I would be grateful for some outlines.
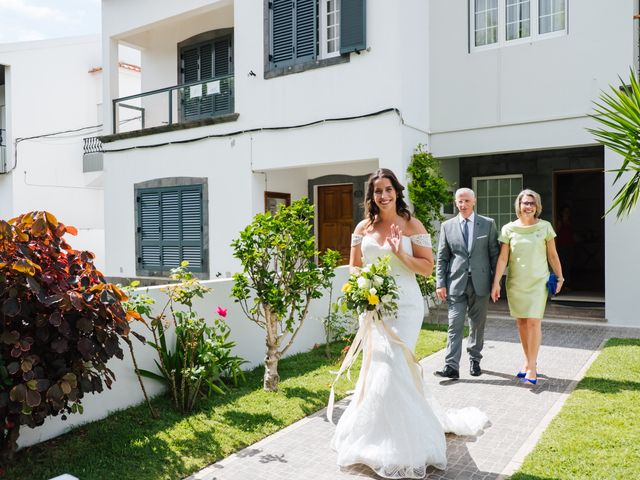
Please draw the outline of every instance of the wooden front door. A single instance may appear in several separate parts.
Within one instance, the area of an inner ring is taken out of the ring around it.
[[[349,260],[350,248],[350,241],[353,225],[353,185],[341,185],[319,186],[317,191],[318,195],[318,242],[320,251],[324,252],[328,248],[336,250],[342,255],[342,264],[347,264]]]

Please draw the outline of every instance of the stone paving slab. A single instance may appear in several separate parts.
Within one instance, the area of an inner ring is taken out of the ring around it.
[[[596,356],[601,344],[609,337],[627,337],[640,338],[640,329],[617,328],[586,322],[560,323],[543,321],[543,340],[539,358],[539,381],[537,386],[526,386],[513,377],[521,365],[522,354],[513,320],[490,318],[487,324],[482,362],[483,376],[471,377],[466,368],[468,359],[463,356],[461,363],[461,378],[457,381],[442,380],[431,374],[444,363],[444,350],[422,360],[425,381],[444,408],[478,407],[489,415],[491,424],[480,437],[461,437],[447,434],[447,469],[443,471],[431,467],[427,472],[427,479],[499,479],[514,472],[534,446],[539,437]],[[186,480],[319,480],[380,478],[363,465],[343,472],[336,465],[336,453],[328,447],[335,427],[327,421],[322,410],[192,475]],[[348,403],[348,398],[337,403],[334,414],[336,422]]]

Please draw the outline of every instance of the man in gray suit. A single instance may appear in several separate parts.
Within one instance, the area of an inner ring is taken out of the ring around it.
[[[448,303],[448,338],[444,368],[433,373],[437,376],[453,379],[459,378],[459,364],[461,356],[463,333],[465,317],[469,316],[470,333],[467,344],[467,351],[470,357],[470,375],[475,376],[481,375],[480,362],[484,339],[484,331],[491,285],[499,252],[496,226],[493,219],[475,214],[474,209],[476,201],[474,192],[467,188],[461,188],[455,192],[455,204],[459,211],[459,215],[442,223],[438,243],[436,277],[436,292],[439,299]]]

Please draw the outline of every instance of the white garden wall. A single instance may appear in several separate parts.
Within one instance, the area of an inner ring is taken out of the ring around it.
[[[127,346],[122,342],[125,356],[124,360],[112,359],[108,364],[115,374],[116,380],[111,389],[98,394],[88,395],[83,399],[84,413],[71,415],[66,422],[57,417],[48,418],[43,426],[33,429],[22,427],[19,440],[20,447],[32,445],[60,435],[82,424],[104,418],[112,412],[139,404],[145,400],[135,374]],[[247,360],[245,370],[262,364],[265,352],[264,332],[254,323],[245,318],[239,305],[229,298],[233,282],[230,278],[202,282],[213,290],[202,299],[198,299],[194,304],[195,310],[202,316],[209,319],[215,318],[217,305],[228,309],[226,320],[231,329],[231,339],[237,343],[233,353]],[[287,355],[307,351],[317,344],[324,343],[324,332],[321,320],[328,312],[328,294],[321,298],[312,301],[308,316]],[[143,345],[136,339],[132,337],[136,358],[140,368],[156,371],[154,363],[155,352],[151,347]],[[146,293],[156,301],[155,306],[156,310],[164,305],[166,298],[160,286],[156,287],[137,289]],[[348,267],[338,267],[334,281],[334,300],[348,274]],[[145,385],[148,393],[153,396],[160,394],[162,390],[161,384],[157,381],[145,379]],[[133,329],[149,338],[152,338],[141,324],[132,324]]]

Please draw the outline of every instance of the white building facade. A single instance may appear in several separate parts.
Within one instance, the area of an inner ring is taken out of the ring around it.
[[[229,275],[239,268],[229,245],[256,213],[307,195],[316,205],[316,234],[319,246],[337,248],[347,256],[350,232],[361,217],[365,178],[378,167],[392,168],[402,180],[415,147],[422,142],[441,162],[452,189],[467,185],[478,192],[478,210],[503,224],[513,218],[513,197],[523,188],[531,188],[543,195],[543,218],[556,223],[562,210],[569,210],[574,232],[568,287],[606,299],[606,317],[611,324],[640,325],[640,319],[632,315],[629,258],[622,246],[640,235],[640,213],[618,223],[602,216],[614,193],[607,171],[620,161],[597,144],[584,128],[595,125],[589,116],[598,93],[635,67],[637,55],[637,2],[626,0],[605,3],[592,0],[409,0],[398,2],[355,0],[181,0],[103,0],[104,112],[111,135],[104,136],[106,274],[115,277],[163,277],[184,258],[203,279]],[[141,51],[141,96],[127,95],[118,77],[118,50],[123,44]]]
[[[96,35],[0,45],[0,218],[8,219],[31,210],[48,210],[61,221],[78,229],[78,236],[67,240],[74,248],[93,251],[96,255],[96,264],[100,269],[104,268],[104,212],[101,165],[102,159],[94,137],[102,133],[102,114],[101,43],[100,36]],[[123,88],[131,92],[138,91],[139,68],[131,65],[122,65],[117,69]]]

